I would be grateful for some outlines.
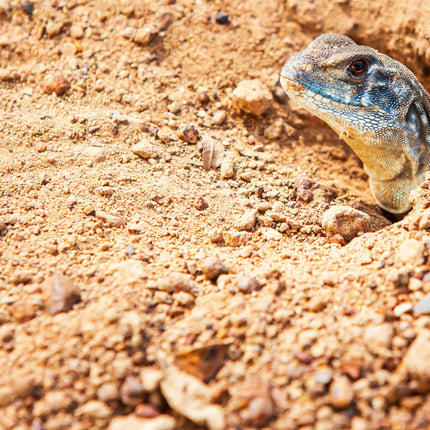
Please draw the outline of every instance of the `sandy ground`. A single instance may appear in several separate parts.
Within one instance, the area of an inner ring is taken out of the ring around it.
[[[405,218],[394,223],[374,204],[361,163],[327,126],[288,101],[277,84],[280,69],[289,56],[324,31],[342,32],[405,61],[423,80],[430,64],[425,29],[429,8],[381,1],[369,8],[361,2],[248,0],[236,1],[159,1],[57,0],[25,2],[1,0],[0,13],[0,428],[17,430],[96,429],[166,430],[171,429],[424,429],[430,427],[430,298],[428,181],[413,196],[414,210]],[[258,80],[269,94],[269,108],[260,116],[238,110],[233,90],[246,79]],[[355,209],[346,224],[358,223],[351,234],[327,229],[322,219],[330,208]]]

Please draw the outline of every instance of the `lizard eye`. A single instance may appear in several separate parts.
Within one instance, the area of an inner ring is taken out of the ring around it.
[[[358,76],[362,75],[363,74],[367,71],[368,67],[368,63],[365,60],[361,59],[357,59],[359,60],[355,60],[349,65],[348,69],[353,75]]]

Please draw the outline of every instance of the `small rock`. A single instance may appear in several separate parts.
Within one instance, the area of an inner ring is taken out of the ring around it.
[[[198,95],[198,102],[203,105],[209,103],[210,99],[208,94],[206,93],[208,92],[200,92]]]
[[[113,227],[121,227],[125,225],[126,223],[124,219],[124,218],[118,216],[112,215],[100,210],[96,210],[95,213],[95,217],[101,220],[105,223]]]
[[[421,216],[421,218],[419,224],[419,229],[424,230],[430,230],[430,208],[429,208],[425,210],[424,210]]]
[[[190,308],[194,306],[195,302],[195,299],[193,295],[189,293],[182,291],[176,294],[176,303],[181,306],[186,308]]]
[[[328,238],[327,242],[329,243],[333,243],[338,244],[342,246],[344,246],[346,243],[344,237],[340,234],[336,234]]]
[[[70,36],[73,38],[77,39],[81,39],[84,35],[84,29],[82,25],[74,23],[70,28]]]
[[[430,315],[430,294],[427,294],[422,300],[415,305],[413,309],[414,314],[415,318],[421,315]]]
[[[180,104],[176,101],[173,101],[168,107],[169,111],[174,114],[176,114],[180,112],[181,108]]]
[[[221,177],[222,179],[226,179],[233,178],[235,174],[235,155],[236,154],[231,151],[227,151],[229,152],[226,152],[220,166],[220,171]]]
[[[334,235],[339,234],[348,241],[355,237],[360,232],[365,232],[370,226],[370,216],[366,213],[352,208],[348,206],[344,206],[336,205],[338,206],[333,206],[324,213],[322,219],[322,226],[326,231],[328,236],[330,237]]]
[[[160,383],[163,378],[163,372],[155,367],[143,367],[140,373],[140,380],[144,391],[150,393],[158,390]]]
[[[45,93],[50,94],[54,93],[59,96],[66,92],[70,87],[69,81],[65,78],[61,72],[58,72],[54,74],[50,74],[46,75],[42,84],[42,88]]]
[[[393,312],[394,316],[399,317],[404,314],[406,313],[410,313],[412,311],[413,307],[413,305],[409,302],[404,302],[394,307]]]
[[[4,14],[7,13],[10,7],[10,5],[9,0],[0,0],[0,14]]]
[[[403,242],[399,247],[397,255],[400,261],[405,264],[410,264],[414,266],[418,266],[424,263],[424,244],[416,239],[408,239]]]
[[[212,118],[212,123],[216,125],[222,125],[224,122],[226,118],[226,115],[224,111],[219,111],[215,113]]]
[[[97,396],[98,400],[99,400],[106,403],[112,401],[116,401],[119,397],[119,392],[118,388],[116,384],[112,382],[108,383],[106,383],[100,386],[97,391]]]
[[[159,33],[159,32],[158,28],[152,25],[148,25],[141,28],[137,29],[135,34],[133,38],[133,41],[140,45],[144,46],[149,44],[156,38]]]
[[[249,231],[252,230],[255,224],[256,220],[256,211],[253,210],[246,213],[241,216],[240,219],[235,222],[234,227],[238,230],[240,231],[245,230]]]
[[[123,417],[117,417],[112,420],[106,430],[125,430],[123,429],[132,430],[175,430],[177,427],[176,422],[174,418],[168,415],[163,414],[158,416],[154,418],[145,418],[137,417],[134,415],[130,415]]]
[[[273,240],[281,240],[283,236],[282,235],[281,233],[276,230],[272,228],[263,228],[262,227],[261,232],[263,239],[268,241]]]
[[[220,243],[224,242],[224,234],[222,230],[223,229],[214,229],[209,232],[209,238],[212,243]]]
[[[282,120],[278,120],[264,130],[264,135],[267,139],[274,140],[280,138],[282,134],[283,130],[283,124]]]
[[[172,24],[174,17],[172,13],[165,11],[158,11],[154,23],[155,27],[161,32],[166,31],[171,24]]]
[[[329,390],[329,401],[332,406],[339,409],[344,409],[350,405],[354,397],[354,393],[352,385],[347,377],[342,376],[336,378],[331,384]]]
[[[160,415],[160,412],[158,408],[151,404],[147,404],[143,403],[138,405],[137,405],[134,412],[136,416],[144,418],[154,418]]]
[[[191,126],[186,126],[178,135],[179,138],[184,141],[190,144],[196,144],[199,138],[199,134],[195,127]]]
[[[239,232],[235,231],[230,231],[226,233],[226,237],[225,239],[228,245],[232,247],[238,247],[246,244],[251,238],[251,234],[247,232],[243,231]]]
[[[112,413],[111,408],[102,401],[95,400],[91,400],[76,409],[75,414],[78,416],[85,416],[91,418],[108,418]]]
[[[103,147],[95,146],[90,146],[85,148],[84,152],[92,162],[99,163],[105,161],[106,157],[105,151]]]
[[[256,278],[250,277],[239,277],[237,281],[237,286],[240,292],[244,293],[245,294],[251,293],[258,290],[262,287],[260,283]]]
[[[272,100],[272,95],[268,88],[258,80],[245,80],[240,82],[233,92],[232,97],[233,104],[236,108],[248,113],[256,115],[261,115],[270,108]]]
[[[430,329],[421,329],[416,338],[410,346],[403,360],[403,364],[406,370],[413,376],[423,380],[430,381]]]
[[[229,273],[228,269],[222,261],[217,257],[208,257],[202,260],[200,264],[203,273],[208,280],[215,281],[219,275]]]
[[[119,34],[126,39],[133,39],[136,34],[137,30],[135,27],[127,26],[129,27],[124,28]]]
[[[203,210],[207,209],[209,205],[208,204],[202,197],[198,197],[196,201],[195,202],[195,206],[197,210]]]
[[[66,312],[72,309],[73,306],[81,300],[79,288],[73,284],[71,280],[64,276],[55,274],[46,281],[42,288],[42,296],[46,311],[52,315],[62,312]]]
[[[364,340],[369,346],[372,352],[377,353],[381,348],[388,348],[391,346],[391,342],[394,335],[394,329],[390,323],[384,323],[378,325],[370,326],[365,329],[364,336]]]
[[[312,296],[308,303],[305,304],[305,309],[306,309],[312,312],[319,312],[324,309],[327,305],[327,300],[319,295]]]
[[[230,24],[229,15],[223,12],[221,12],[217,14],[215,18],[216,23],[222,25],[228,25]]]
[[[22,323],[30,320],[35,317],[36,313],[36,309],[34,305],[30,303],[26,302],[18,301],[20,302],[15,302],[11,307],[12,314],[14,318],[18,323]]]
[[[135,406],[142,402],[145,394],[143,388],[139,379],[135,377],[128,376],[122,385],[120,389],[120,397],[123,404],[127,406]]]
[[[30,17],[32,17],[34,10],[34,3],[30,1],[26,1],[21,4],[21,9]]]
[[[135,154],[145,159],[154,158],[158,157],[158,152],[155,146],[151,144],[144,139],[138,143],[132,146],[131,149]]]
[[[184,416],[199,426],[206,426],[208,430],[225,430],[225,419],[223,409],[218,405],[211,404],[211,388],[195,377],[179,370],[172,368],[167,371],[164,378],[161,382],[161,391],[164,397],[171,408],[178,413]]]

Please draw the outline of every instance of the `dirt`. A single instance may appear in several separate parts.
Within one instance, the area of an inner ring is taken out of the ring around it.
[[[429,8],[402,2],[312,1],[156,1],[50,0],[31,3],[4,0],[0,2],[0,139],[0,429],[252,429],[417,429],[430,427],[429,371],[430,285],[429,248],[430,244],[429,181],[413,194],[413,212],[395,223],[374,204],[360,161],[325,124],[288,102],[276,82],[284,61],[323,31],[341,32],[406,62],[429,88],[425,75],[430,57],[425,31]],[[329,237],[320,220],[332,206],[348,206],[367,214],[371,222],[350,241],[338,233]],[[259,116],[240,111],[233,102],[233,91],[242,80],[258,80],[274,95],[268,111]]]

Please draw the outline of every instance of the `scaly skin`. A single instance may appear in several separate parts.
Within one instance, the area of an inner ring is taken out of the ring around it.
[[[423,181],[430,162],[430,99],[429,95],[410,70],[402,64],[371,48],[358,45],[345,35],[327,34],[317,38],[304,50],[294,54],[282,69],[280,81],[282,86],[288,95],[301,106],[326,122],[344,139],[362,161],[366,172],[369,176],[370,187],[378,205],[389,212],[396,214],[404,213],[410,209],[409,193]]]

